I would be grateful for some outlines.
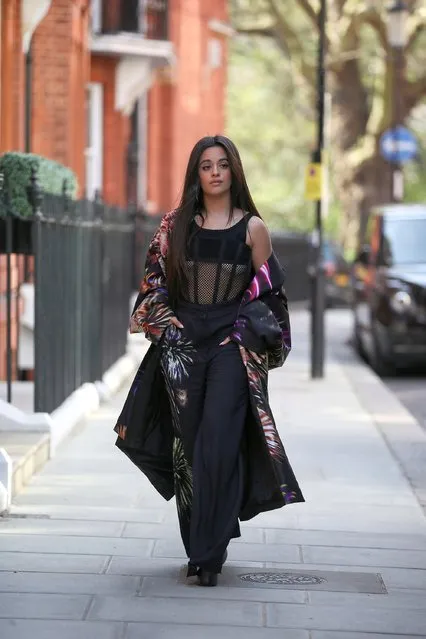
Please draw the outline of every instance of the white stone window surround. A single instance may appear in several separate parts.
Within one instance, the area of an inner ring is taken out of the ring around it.
[[[23,53],[28,54],[32,36],[37,27],[46,15],[52,3],[52,0],[22,0],[22,13],[21,11],[22,19],[22,43]]]
[[[100,83],[89,83],[87,86],[87,124],[88,138],[85,152],[86,168],[86,197],[93,200],[97,191],[103,192],[103,158],[104,136],[104,106],[103,85]]]

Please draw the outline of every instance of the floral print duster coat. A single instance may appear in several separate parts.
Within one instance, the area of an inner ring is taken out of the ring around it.
[[[176,444],[176,413],[180,407],[169,400],[161,367],[166,357],[168,370],[181,367],[185,352],[179,353],[179,339],[173,348],[173,336],[179,332],[168,323],[175,314],[169,304],[166,282],[166,260],[169,237],[176,214],[172,212],[165,215],[149,246],[145,273],[130,322],[130,332],[143,332],[152,343],[138,370],[114,430],[118,435],[116,444],[147,477],[163,497],[168,500],[176,494],[177,501],[189,499],[182,492],[186,488],[190,492],[190,476],[182,476],[181,468],[188,467],[184,460],[176,459],[176,451],[182,453],[183,447]],[[247,520],[259,513],[304,500],[280,439],[269,404],[267,382],[269,370],[282,366],[291,348],[290,329],[287,301],[283,288],[284,274],[276,258],[273,254],[254,276],[243,296],[231,338],[238,343],[247,374],[251,409],[248,414],[243,445],[245,460],[245,492],[239,519]]]

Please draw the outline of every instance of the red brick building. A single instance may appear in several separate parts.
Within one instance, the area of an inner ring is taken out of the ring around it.
[[[78,178],[80,195],[92,198],[98,189],[106,202],[124,206],[132,203],[154,214],[162,213],[174,205],[179,195],[189,151],[197,139],[203,135],[223,132],[225,124],[225,103],[228,27],[226,0],[0,0],[0,153],[12,150],[30,151],[61,162],[74,170]],[[4,378],[5,346],[4,331],[4,258],[0,256],[0,370],[0,379]],[[19,260],[14,258],[15,282],[19,281]]]
[[[100,189],[108,202],[124,204],[136,194],[139,205],[150,203],[150,208],[158,212],[171,207],[179,189],[189,149],[197,138],[205,134],[223,131],[228,31],[227,0],[0,0],[1,39],[0,62],[0,152],[11,150],[29,150],[59,161],[72,168],[78,176],[81,194],[93,195],[94,188]]]

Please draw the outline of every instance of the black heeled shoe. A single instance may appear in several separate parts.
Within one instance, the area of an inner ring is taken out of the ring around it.
[[[205,587],[213,587],[217,586],[218,577],[217,573],[215,573],[201,569],[199,575],[199,585]]]
[[[213,587],[217,585],[218,579],[218,574],[202,569],[200,569],[198,573],[199,581],[199,585],[206,587]],[[225,551],[222,560],[222,566],[224,565],[227,559],[228,555],[227,549]]]

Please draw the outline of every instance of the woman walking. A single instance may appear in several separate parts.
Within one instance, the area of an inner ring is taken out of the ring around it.
[[[248,520],[261,512],[304,500],[280,440],[268,402],[267,371],[283,364],[290,349],[290,330],[282,269],[272,251],[270,235],[257,210],[249,192],[239,154],[234,144],[225,136],[203,137],[192,150],[187,168],[182,197],[178,208],[165,216],[149,247],[145,274],[131,319],[130,332],[144,332],[152,344],[139,369],[115,428],[118,435],[117,445],[147,476],[160,493],[168,500],[175,494],[182,538],[189,561],[188,576],[198,575],[200,586],[215,586],[224,561],[229,540],[240,536],[239,520]]]

